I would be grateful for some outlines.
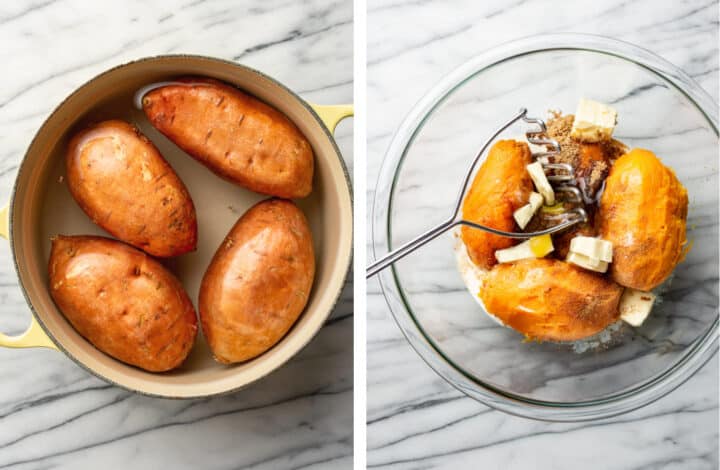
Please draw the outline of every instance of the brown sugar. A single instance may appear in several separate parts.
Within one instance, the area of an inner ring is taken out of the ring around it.
[[[609,170],[607,162],[601,161],[603,162],[599,162],[593,166],[589,178],[590,182],[599,182],[604,179],[607,175]]]
[[[551,117],[547,124],[547,135],[559,142],[561,149],[560,153],[552,157],[553,161],[557,163],[567,163],[574,167],[579,189],[583,192],[586,202],[592,200],[596,195],[608,173],[613,161],[626,151],[625,145],[615,140],[591,144],[580,142],[569,136],[574,120],[574,115],[563,115],[558,112],[552,112]]]
[[[570,133],[574,119],[574,115],[562,115],[557,112],[551,112],[552,117],[547,124],[547,133],[549,137],[558,141],[561,148],[561,153],[553,157],[554,162],[559,163],[566,163],[575,166],[580,150],[580,143],[570,137]]]

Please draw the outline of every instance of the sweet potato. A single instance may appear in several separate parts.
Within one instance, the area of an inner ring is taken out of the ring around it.
[[[596,334],[618,319],[618,305],[623,288],[599,275],[559,260],[551,259],[528,259],[509,264],[498,264],[489,272],[482,285],[479,294],[487,311],[499,319],[506,325],[533,339],[553,341],[573,341]]]
[[[532,162],[530,150],[526,143],[509,140],[496,142],[490,150],[486,159],[479,169],[463,202],[462,211],[464,219],[493,228],[510,232],[518,230],[513,214],[515,210],[528,203],[530,194],[533,188],[532,181],[525,167]],[[494,254],[496,250],[507,248],[517,243],[514,239],[494,235],[477,229],[462,226],[461,236],[472,262],[483,269],[489,269],[498,262]]]
[[[253,191],[284,198],[303,198],[311,192],[314,165],[311,145],[295,125],[282,113],[253,97],[233,87],[215,80],[198,78],[189,78],[151,90],[143,97],[142,103],[145,113],[150,121],[157,129],[185,151],[220,176]]]
[[[598,144],[581,143],[579,147],[578,159],[576,164],[575,175],[578,180],[581,189],[587,197],[594,198],[602,183],[606,177],[611,164],[606,145]]]
[[[598,213],[600,237],[613,243],[613,261],[610,266],[611,277],[619,284],[644,291],[651,290],[666,279],[682,259],[684,246],[686,242],[686,225],[688,206],[687,192],[672,170],[665,166],[652,152],[641,149],[634,149],[614,162],[606,182]]]
[[[195,209],[191,198],[184,184],[154,146],[138,129],[123,121],[111,120],[93,125],[76,134],[70,141],[66,156],[67,183],[71,194],[88,216],[98,225],[114,236],[154,256],[163,257],[175,256],[194,250],[197,242],[197,227]]]
[[[200,318],[204,334],[216,360],[222,363],[242,362],[260,355],[279,341],[296,321],[306,305],[314,279],[315,265],[312,237],[305,218],[300,209],[289,201],[273,199],[258,203],[242,216],[231,230],[216,253],[202,280],[199,299]]]
[[[101,237],[85,236],[58,236],[53,239],[49,264],[50,293],[59,309],[78,332],[100,350],[121,361],[152,372],[166,371],[177,367],[184,361],[192,347],[196,336],[197,320],[192,304],[179,281],[158,262],[144,253],[121,242]]]

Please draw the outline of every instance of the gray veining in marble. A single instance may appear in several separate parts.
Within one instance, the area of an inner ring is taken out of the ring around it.
[[[716,469],[718,465],[718,363],[717,356],[679,389],[655,403],[623,416],[598,422],[571,424],[548,424],[505,415],[465,397],[437,376],[408,345],[393,320],[375,279],[368,284],[368,467],[392,468],[613,469]],[[499,1],[495,2],[385,1],[368,1],[368,204],[370,209],[382,157],[396,128],[415,103],[441,78],[472,56],[505,41],[543,32],[568,31],[600,34],[630,41],[648,48],[682,68],[714,97],[718,99],[718,3],[699,1],[682,2]],[[397,213],[414,207],[418,219],[398,229],[397,239],[406,239],[428,225],[443,201],[442,182],[452,177],[452,154],[439,160],[413,166],[412,162],[403,167],[405,194],[397,199]],[[430,243],[423,261],[406,261],[407,290],[413,289],[420,309],[432,310],[435,295],[426,290],[431,283],[438,290],[457,285],[455,273],[443,271],[447,240]],[[478,143],[461,139],[494,119],[479,107],[475,116],[460,96],[445,105],[459,109],[434,116],[452,132],[454,145],[468,144],[467,150],[477,148]],[[453,303],[444,307],[456,313],[453,328],[443,330],[442,341],[481,341],[494,335],[493,329],[470,329],[478,321],[458,315]],[[692,152],[693,139],[677,139],[673,142],[642,142],[647,135],[632,126],[632,119],[625,119],[624,137],[638,145],[662,145],[667,149],[712,161],[713,155],[700,156]],[[416,160],[427,161],[442,151],[444,144],[429,131],[420,134]],[[522,383],[526,390],[540,395],[562,388],[561,380],[573,367],[582,368],[579,361],[559,370],[561,375],[550,383]],[[517,93],[509,80],[507,90],[476,89],[465,94],[474,100],[486,93],[490,101],[504,93]],[[701,166],[682,166],[685,181],[703,177]],[[709,297],[695,296],[696,309],[716,302],[717,289],[711,287]],[[704,262],[710,261],[704,272],[717,272],[717,251]],[[645,91],[640,81],[624,85],[641,93],[656,93],[652,89]],[[540,98],[524,105],[546,110],[547,103]],[[643,115],[651,129],[662,113]],[[427,199],[419,199],[418,181],[425,183]],[[471,302],[464,291],[458,290],[456,303]],[[608,101],[633,101],[631,96],[607,96]],[[431,169],[436,179],[419,176],[420,168]],[[477,358],[478,366],[492,367],[492,360]],[[703,216],[703,201],[698,201],[696,215]],[[672,134],[696,131],[672,127]],[[715,222],[706,228],[716,237]],[[429,283],[426,275],[437,276],[437,282]],[[632,103],[627,103],[626,117],[633,111]],[[646,366],[639,362],[637,371],[641,374]],[[504,381],[501,369],[493,376]],[[677,317],[677,323],[694,320]],[[448,206],[455,193],[447,195]]]
[[[123,391],[88,374],[60,353],[47,350],[0,350],[0,469],[63,468],[198,468],[209,469],[350,468],[352,464],[353,353],[352,348],[352,283],[348,281],[337,309],[316,338],[295,358],[271,376],[237,394],[203,400],[175,401],[149,398]],[[309,0],[294,2],[279,0],[214,0],[93,2],[78,0],[3,1],[0,7],[0,57],[5,72],[0,80],[0,124],[3,128],[0,155],[0,194],[8,198],[20,158],[42,121],[68,93],[103,70],[139,57],[168,53],[195,53],[239,61],[273,76],[310,101],[326,104],[352,101],[352,3],[344,0]],[[26,327],[30,314],[18,287],[7,244],[0,243],[0,330],[16,334]],[[352,172],[352,120],[339,124],[335,137]]]

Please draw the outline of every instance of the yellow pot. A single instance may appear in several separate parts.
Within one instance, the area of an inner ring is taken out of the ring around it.
[[[9,239],[20,284],[33,314],[30,326],[23,334],[13,337],[0,334],[0,346],[17,348],[46,347],[61,350],[81,366],[104,380],[143,394],[176,398],[197,398],[234,391],[259,379],[281,366],[313,338],[330,314],[340,294],[349,268],[352,251],[352,200],[348,174],[332,135],[337,122],[353,113],[350,105],[328,106],[311,105],[278,82],[255,70],[232,62],[200,56],[174,55],[142,59],[110,69],[83,85],[62,102],[40,128],[21,163],[9,206],[0,210],[0,234]],[[177,370],[162,374],[149,373],[118,361],[98,350],[77,333],[54,304],[48,292],[47,269],[51,236],[58,234],[105,234],[89,220],[71,197],[64,181],[64,154],[69,134],[90,121],[117,118],[135,123],[156,145],[183,180],[192,195],[197,211],[199,231],[198,250],[167,263],[183,283],[192,299],[196,300],[201,278],[213,254],[232,225],[245,210],[264,197],[222,180],[180,150],[151,126],[140,109],[134,107],[133,96],[144,85],[167,80],[184,75],[203,75],[231,83],[280,110],[295,123],[311,143],[315,154],[314,192],[307,198],[297,201],[309,220],[315,241],[317,268],[315,282],[307,307],[290,332],[275,346],[260,357],[242,364],[226,366],[214,362],[204,340],[200,336],[187,362]]]

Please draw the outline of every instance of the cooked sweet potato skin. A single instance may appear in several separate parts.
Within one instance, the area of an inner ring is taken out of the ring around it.
[[[311,192],[314,166],[313,153],[310,143],[293,123],[282,113],[253,97],[235,88],[215,80],[190,77],[152,90],[143,97],[142,104],[147,117],[157,129],[185,151],[220,176],[253,191],[283,198],[303,198]]]
[[[100,350],[121,361],[152,372],[162,372],[178,367],[185,359],[193,346],[197,329],[197,318],[191,302],[179,281],[158,262],[144,253],[121,242],[101,237],[87,236],[58,236],[53,239],[49,264],[50,293],[59,309],[78,332]]]
[[[479,169],[463,202],[462,212],[464,219],[493,228],[510,232],[518,230],[513,215],[514,211],[528,203],[530,194],[533,188],[532,181],[525,167],[533,161],[527,143],[510,140],[496,142],[490,150],[486,159]],[[496,264],[495,251],[510,247],[518,242],[512,239],[495,235],[479,230],[464,226],[461,230],[461,237],[467,248],[470,258],[476,265],[484,269],[489,269]]]
[[[615,162],[607,179],[598,214],[599,219],[600,237],[613,243],[613,261],[610,266],[611,277],[620,285],[645,291],[652,289],[664,281],[683,258],[683,248],[686,243],[686,226],[688,206],[687,192],[672,170],[664,165],[651,151],[640,149],[633,149]]]
[[[216,253],[202,280],[199,301],[200,318],[204,334],[216,360],[222,363],[233,363],[246,361],[263,353],[277,343],[288,331],[302,312],[308,300],[315,273],[315,262],[312,237],[305,217],[299,208],[289,201],[272,199],[258,203],[243,215],[231,230]]]
[[[70,140],[66,156],[67,183],[71,194],[86,214],[99,226],[114,236],[154,256],[163,257],[177,256],[195,249],[197,241],[197,226],[195,209],[191,197],[182,181],[149,140],[130,124],[119,120],[110,120],[93,125],[79,132]]]
[[[562,342],[578,340],[598,333],[618,319],[618,305],[623,288],[601,276],[556,259],[528,259],[509,264],[497,264],[488,274],[483,283],[479,294],[486,309],[508,326],[533,339]]]

